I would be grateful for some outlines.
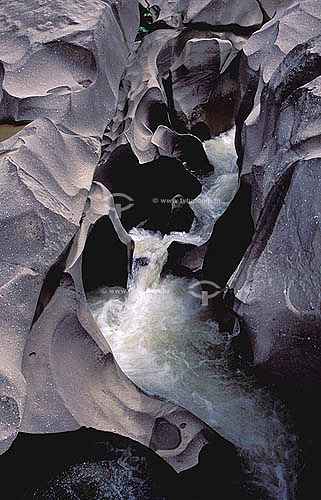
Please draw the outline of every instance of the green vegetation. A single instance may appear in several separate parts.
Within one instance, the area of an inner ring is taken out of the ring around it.
[[[147,9],[140,5],[140,26],[138,31],[137,36],[138,39],[142,39],[147,33],[150,33],[153,22],[152,14]]]

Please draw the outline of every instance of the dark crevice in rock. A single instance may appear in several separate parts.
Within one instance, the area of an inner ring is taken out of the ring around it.
[[[214,31],[220,33],[229,32],[238,35],[247,37],[251,35],[261,27],[261,24],[254,26],[246,27],[235,24],[223,25],[213,25],[201,22],[202,23],[188,23],[184,24],[184,27],[190,29],[195,29],[201,31],[205,31],[209,30]]]
[[[95,173],[95,179],[105,185],[115,196],[115,203],[119,205],[121,216],[121,222],[127,231],[145,221],[143,228],[155,231],[159,231],[165,234],[168,229],[172,208],[172,198],[179,194],[186,199],[194,199],[201,191],[201,184],[180,162],[174,158],[162,156],[151,162],[140,165],[129,144],[117,147],[106,162],[99,165]],[[171,183],[167,182],[170,177]]]
[[[64,252],[60,256],[56,262],[48,271],[44,280],[38,300],[32,324],[34,324],[39,318],[48,304],[51,300],[54,294],[60,283],[64,270],[68,254],[70,249],[72,245],[72,240],[68,245]]]
[[[241,169],[243,163],[244,153],[243,140],[242,135],[242,131],[243,125],[251,112],[253,108],[256,93],[258,88],[259,80],[257,74],[249,69],[248,72],[248,84],[243,96],[242,96],[238,107],[238,111],[236,119],[236,131],[235,144],[238,157],[237,163]],[[241,55],[240,68],[240,79],[242,80],[243,75],[242,70],[244,63],[243,57]]]
[[[175,108],[173,94],[172,74],[170,70],[169,71],[168,77],[162,79],[164,89],[166,94],[168,111],[169,116],[172,127],[177,133],[183,134],[187,134],[188,131],[185,125],[184,121],[180,120]]]
[[[215,491],[214,498],[245,500],[257,500],[255,494],[251,495],[245,488],[246,479],[241,469],[240,459],[234,446],[216,433],[211,431],[207,437],[210,443],[204,447],[200,453],[198,465],[186,471],[180,473],[178,477],[179,495],[177,498],[182,498],[190,500],[203,499],[213,496],[209,493],[213,488],[213,474],[215,470]]]
[[[153,11],[156,18],[159,13],[157,10],[158,6],[151,7],[150,5],[146,8],[141,4],[139,4],[140,18],[140,25],[138,33],[136,37],[136,41],[141,41],[146,35],[155,31],[159,29],[174,29],[169,26],[163,21],[156,21],[152,22],[151,15]]]
[[[251,187],[242,180],[239,190],[223,215],[219,218],[214,227],[203,266],[204,279],[217,283],[219,286],[224,287],[242,259],[251,241],[254,231],[254,226],[251,214]]]
[[[211,138],[211,134],[208,125],[204,122],[200,121],[195,124],[191,129],[191,134],[198,138],[202,141],[210,140]]]
[[[237,55],[225,71],[221,74],[219,74],[214,83],[205,109],[205,116],[206,122],[211,129],[211,133],[215,136],[232,128],[235,124],[236,117],[238,113],[239,101],[239,89],[240,67],[240,55]]]
[[[270,21],[270,17],[268,15],[266,11],[263,7],[260,0],[256,0],[262,13],[263,18],[262,25],[263,25],[269,21]]]
[[[147,116],[147,120],[146,124],[150,130],[154,133],[159,125],[164,125],[170,128],[170,124],[168,114],[168,110],[166,104],[155,100],[155,101],[150,103]]]
[[[88,235],[83,253],[82,264],[82,271],[84,288],[86,292],[96,289],[101,286],[118,286],[126,288],[128,276],[127,263],[128,259],[126,246],[120,241],[111,221],[108,216],[104,216],[97,221]]]

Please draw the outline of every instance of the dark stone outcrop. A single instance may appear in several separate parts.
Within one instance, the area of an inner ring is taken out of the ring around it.
[[[22,369],[22,357],[35,314],[40,316],[43,308],[38,299],[47,273],[66,251],[79,226],[91,186],[94,169],[100,154],[99,140],[107,122],[114,113],[117,98],[113,87],[118,86],[133,34],[133,24],[126,27],[126,17],[138,21],[137,6],[127,7],[123,4],[83,1],[76,9],[74,2],[65,2],[63,7],[44,1],[31,0],[23,3],[15,2],[0,7],[2,30],[0,44],[2,104],[0,114],[3,141],[0,148],[2,209],[1,216],[1,305],[2,309],[1,330],[2,353],[0,364],[1,409],[0,450],[4,451],[11,443],[25,418],[25,401],[28,388]],[[113,38],[121,40],[116,47],[118,63],[106,71],[103,53],[105,45],[115,52]],[[108,26],[108,35],[99,32],[100,27]],[[52,295],[52,291],[42,295],[45,302]]]
[[[253,365],[256,371],[267,380],[273,381],[288,399],[296,400],[296,411],[298,416],[303,401],[312,403],[312,396],[320,385],[320,372],[321,350],[320,333],[321,325],[319,308],[320,290],[319,264],[321,243],[319,223],[320,209],[321,156],[320,123],[321,55],[321,13],[318,1],[296,1],[279,13],[261,29],[252,35],[243,49],[240,65],[240,105],[237,121],[237,142],[242,189],[251,191],[251,200],[244,200],[233,216],[233,209],[242,193],[238,194],[225,214],[216,225],[205,266],[210,278],[231,288],[235,294],[233,309],[240,319],[243,332],[250,338],[253,354]],[[254,224],[254,233],[243,259],[242,255],[250,239],[243,243],[239,235],[247,234],[251,217]],[[230,251],[234,235],[239,251],[237,255]],[[241,258],[240,264],[232,277],[231,275]],[[224,241],[229,241],[224,254]]]
[[[255,225],[255,235],[241,265],[230,284],[235,291],[237,313],[242,316],[252,343],[254,354],[254,365],[278,377],[284,382],[299,385],[311,384],[319,380],[320,366],[320,328],[319,303],[320,277],[317,270],[320,259],[320,242],[319,217],[321,172],[320,168],[321,156],[320,124],[321,24],[321,13],[316,2],[297,2],[255,34],[244,49],[248,59],[250,90],[254,77],[258,83],[253,103],[254,108],[244,122],[239,122],[240,142],[243,151],[241,173],[252,186],[252,197],[251,210]],[[313,28],[312,32],[303,27],[308,24]],[[256,65],[259,56],[261,63],[259,69]],[[246,91],[243,99],[246,104],[248,98]],[[293,36],[289,40],[289,29]]]
[[[208,498],[208,493],[213,487],[213,478],[215,478],[215,496],[221,498],[243,500],[255,500],[256,497],[249,494],[244,487],[245,479],[240,466],[240,461],[234,446],[225,442],[220,436],[214,435],[207,446],[200,453],[198,465],[190,469],[179,474],[178,479],[178,490],[183,498],[190,499],[203,499]]]
[[[241,2],[225,0],[221,0],[218,2],[214,0],[176,0],[169,2],[166,0],[141,0],[142,5],[146,7],[150,7],[155,20],[163,20],[170,26],[178,27],[187,24],[203,24],[213,26],[236,26],[240,28],[245,27],[254,28],[260,26],[263,20],[263,15],[258,1],[246,0]],[[273,3],[273,0],[265,3]]]

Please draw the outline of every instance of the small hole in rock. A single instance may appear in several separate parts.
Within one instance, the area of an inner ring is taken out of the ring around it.
[[[90,86],[92,83],[92,81],[88,79],[87,80],[79,81],[78,83],[84,87],[86,88]]]

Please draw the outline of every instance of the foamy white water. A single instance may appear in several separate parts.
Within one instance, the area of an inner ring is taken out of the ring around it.
[[[262,498],[289,500],[295,498],[294,492],[297,463],[296,440],[288,429],[281,405],[272,399],[267,390],[258,387],[254,381],[239,370],[232,370],[229,365],[229,346],[231,338],[226,334],[219,331],[217,323],[205,317],[205,307],[190,293],[193,280],[171,276],[161,279],[160,275],[167,258],[167,249],[172,240],[200,245],[206,242],[210,236],[215,222],[227,207],[237,189],[238,180],[233,130],[204,144],[209,159],[215,166],[215,173],[202,180],[203,189],[199,197],[190,204],[196,216],[190,233],[173,233],[164,237],[141,229],[135,229],[131,233],[135,241],[135,257],[148,257],[149,264],[137,270],[127,293],[117,293],[117,290],[101,289],[89,297],[89,303],[98,324],[109,343],[119,365],[129,378],[146,392],[157,395],[188,409],[238,448],[251,482],[263,490]]]

